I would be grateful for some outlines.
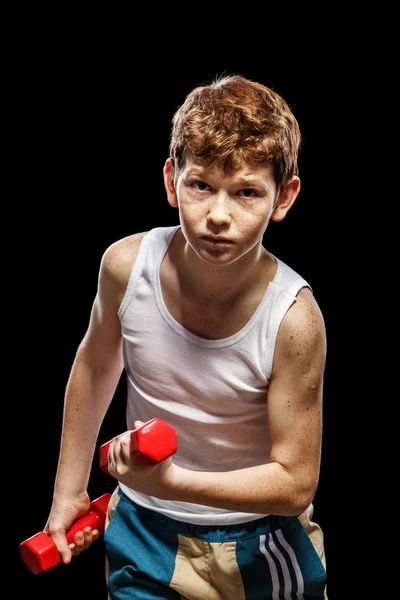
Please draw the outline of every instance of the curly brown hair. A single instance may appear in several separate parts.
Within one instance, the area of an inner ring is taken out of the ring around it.
[[[206,164],[215,163],[226,171],[239,169],[243,162],[254,165],[265,162],[272,165],[275,182],[280,190],[293,176],[298,174],[298,153],[301,141],[299,125],[287,102],[277,93],[265,85],[248,79],[238,74],[219,76],[209,84],[196,87],[188,94],[183,104],[178,108],[173,117],[170,141],[170,154],[177,172],[183,168],[187,154],[190,152]]]

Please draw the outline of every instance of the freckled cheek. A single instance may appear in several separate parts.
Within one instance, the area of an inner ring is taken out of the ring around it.
[[[181,203],[179,210],[181,221],[183,220],[188,223],[195,223],[199,221],[199,219],[206,218],[208,213],[207,214],[207,209],[205,205],[197,204],[186,204],[182,205]]]
[[[188,214],[184,211],[180,211],[179,222],[180,220],[180,225],[187,239],[190,240],[194,237],[199,234],[201,229],[204,229],[203,220],[199,215]]]
[[[238,220],[238,224],[242,231],[244,235],[252,236],[257,237],[265,232],[269,220],[265,218],[261,213],[260,215],[256,215],[252,218]]]

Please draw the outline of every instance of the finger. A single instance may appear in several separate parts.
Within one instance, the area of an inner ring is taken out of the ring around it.
[[[114,457],[126,465],[128,463],[131,452],[130,451],[130,431],[128,431],[120,435],[116,443]]]
[[[65,532],[58,532],[52,534],[52,539],[55,544],[60,555],[61,561],[65,564],[69,564],[72,557],[72,553],[66,538]]]
[[[99,537],[99,530],[95,529],[93,531],[90,527],[86,527],[83,531],[76,532],[73,542],[68,545],[70,549],[73,557],[76,557],[89,548]]]
[[[114,437],[111,442],[108,452],[108,470],[111,474],[113,471],[113,466],[116,466],[121,460],[125,465],[129,461],[130,453],[130,442],[131,430],[125,432]]]
[[[99,538],[99,530],[97,529],[93,529],[93,531],[90,527],[86,527],[83,531],[84,536],[85,546],[88,544],[90,545]]]
[[[85,537],[84,532],[80,531],[74,535],[74,537],[73,542],[77,551],[82,550],[85,544],[85,538],[87,537],[87,533]]]
[[[83,549],[85,550],[89,548],[99,537],[99,531],[97,530],[90,530],[89,532],[85,533],[84,541],[84,545]]]

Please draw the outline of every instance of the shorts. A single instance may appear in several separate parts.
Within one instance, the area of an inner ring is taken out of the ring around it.
[[[104,536],[104,543],[107,559],[107,581],[110,600],[326,600],[326,574],[322,532],[318,525],[311,522],[312,506],[299,517],[266,516],[248,523],[225,526],[214,526],[193,525],[176,520],[138,505],[131,500],[117,487],[110,500]]]

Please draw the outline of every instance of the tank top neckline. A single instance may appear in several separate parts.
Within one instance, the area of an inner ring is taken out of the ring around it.
[[[277,269],[274,278],[269,282],[262,298],[258,306],[248,321],[239,331],[232,335],[225,338],[213,339],[209,339],[198,336],[187,329],[174,318],[169,311],[165,303],[162,292],[160,273],[161,265],[166,253],[173,238],[180,225],[172,227],[165,240],[165,244],[154,263],[154,267],[152,275],[155,293],[156,302],[161,315],[174,332],[195,345],[210,348],[218,348],[230,346],[238,342],[248,334],[255,325],[268,305],[272,302],[273,297],[272,292],[273,284],[280,280],[282,264],[280,260],[270,253],[277,262]]]

